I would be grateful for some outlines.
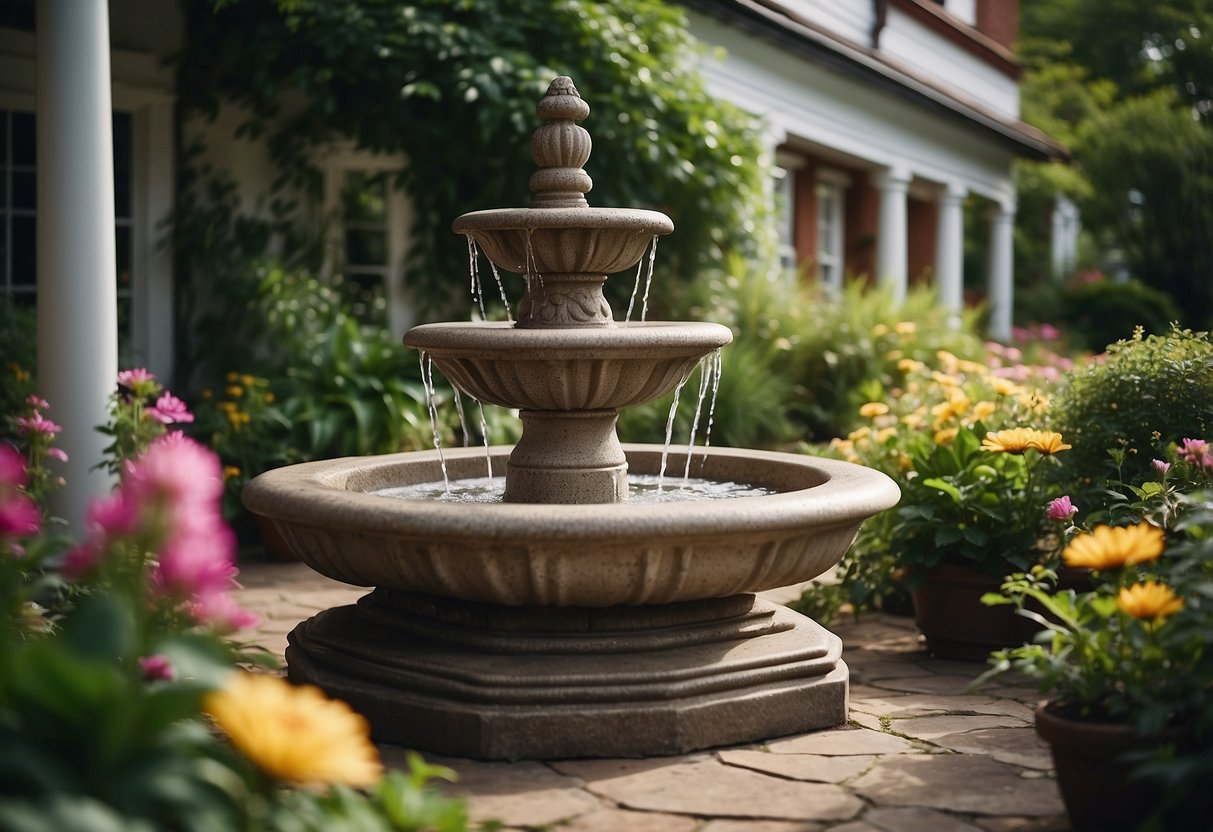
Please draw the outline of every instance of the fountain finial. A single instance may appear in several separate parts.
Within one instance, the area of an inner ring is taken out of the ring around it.
[[[590,155],[592,144],[590,134],[576,123],[587,117],[590,111],[589,105],[581,98],[570,77],[561,75],[552,81],[545,95],[536,106],[536,113],[545,122],[532,135],[532,157],[538,168],[530,177],[529,186],[533,193],[532,208],[588,208],[584,194],[592,189],[592,180],[583,168]]]

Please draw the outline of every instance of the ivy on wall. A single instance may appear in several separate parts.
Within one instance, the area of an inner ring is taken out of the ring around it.
[[[280,175],[276,188],[320,194],[316,152],[337,139],[371,152],[402,152],[409,163],[397,178],[417,209],[407,279],[433,314],[449,311],[467,273],[467,248],[450,230],[451,220],[467,211],[529,204],[530,136],[538,123],[532,108],[555,75],[571,75],[593,111],[585,123],[596,144],[587,168],[595,183],[591,205],[655,208],[672,216],[677,232],[661,242],[659,263],[666,288],[718,268],[732,255],[761,259],[773,251],[766,193],[768,169],[757,119],[709,95],[697,66],[704,53],[687,32],[684,11],[659,0],[422,0],[413,4],[383,0],[184,0],[187,40],[178,62],[179,95],[185,112],[215,116],[223,104],[238,104],[247,115],[238,132],[267,140]],[[612,281],[615,300],[631,281]]]

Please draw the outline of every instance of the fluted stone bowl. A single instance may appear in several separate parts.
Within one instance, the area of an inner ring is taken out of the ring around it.
[[[882,473],[840,461],[790,454],[723,448],[695,449],[691,476],[767,487],[778,493],[701,502],[590,505],[468,504],[398,499],[371,492],[443,479],[437,451],[427,451],[306,463],[265,472],[245,487],[244,502],[251,511],[272,520],[293,552],[316,571],[346,583],[508,605],[602,606],[657,604],[725,597],[787,585],[813,578],[835,565],[852,542],[863,520],[897,503],[899,488]],[[461,448],[443,452],[451,479],[485,476],[485,449]],[[662,454],[660,445],[624,445],[631,473],[658,473]],[[666,476],[680,477],[686,456],[670,453]],[[495,471],[502,472],[509,446],[491,449]]]
[[[465,322],[425,324],[408,331],[403,342],[430,355],[452,385],[484,402],[511,408],[548,411],[620,409],[659,399],[687,378],[703,356],[731,342],[731,330],[718,324],[665,322],[621,323],[610,329],[583,329],[539,330],[514,328],[508,323]]]
[[[610,274],[636,266],[654,236],[669,234],[674,229],[671,219],[660,212],[638,209],[589,207],[570,209],[536,208],[510,208],[483,210],[462,215],[451,224],[453,231],[471,236],[495,265],[512,272],[546,274],[557,273]]]

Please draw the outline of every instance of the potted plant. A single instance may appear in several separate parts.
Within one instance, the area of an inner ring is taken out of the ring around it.
[[[939,351],[932,363],[906,358],[898,363],[899,377],[886,388],[870,390],[873,399],[859,408],[860,426],[846,439],[832,445],[842,457],[881,469],[896,479],[904,494],[898,507],[866,523],[850,557],[840,567],[843,592],[859,606],[870,596],[888,596],[892,585],[913,595],[913,609],[929,650],[942,657],[984,661],[990,650],[1020,643],[1032,635],[1034,625],[1007,609],[989,609],[980,603],[981,595],[996,589],[1004,576],[1056,557],[1058,535],[1073,512],[1050,513],[1049,500],[1060,495],[1048,474],[1069,446],[1059,434],[1034,428],[1043,418],[1050,375],[1042,367],[986,365]]]
[[[1171,533],[1147,520],[1120,526],[1099,525],[1077,534],[1061,554],[1065,564],[1092,568],[1091,588],[1083,592],[1055,587],[1055,574],[1041,567],[1008,578],[1000,594],[987,600],[1013,606],[1043,629],[1034,642],[993,653],[991,675],[1013,669],[1033,679],[1047,698],[1036,709],[1036,731],[1050,745],[1062,795],[1075,830],[1205,829],[1213,803],[1213,494],[1207,491],[1182,499]]]

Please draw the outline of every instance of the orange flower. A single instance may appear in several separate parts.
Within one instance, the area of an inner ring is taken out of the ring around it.
[[[228,736],[235,747],[251,760],[265,773],[276,780],[300,784],[339,783],[360,787],[373,785],[382,775],[382,767],[377,750],[370,740],[367,722],[343,702],[326,698],[320,689],[310,685],[293,686],[281,677],[240,672],[234,675],[224,689],[207,695],[203,708]]]
[[[1154,620],[1165,618],[1180,611],[1184,605],[1183,599],[1176,596],[1172,589],[1165,584],[1150,581],[1146,581],[1121,589],[1117,598],[1117,605],[1123,612],[1137,619]]]
[[[982,443],[983,449],[995,453],[1003,453],[1022,454],[1031,447],[1042,453],[1050,455],[1073,447],[1064,443],[1061,434],[1055,432],[1024,428],[1014,428],[1001,431],[987,433]]]
[[[873,401],[865,404],[859,408],[859,416],[866,418],[873,418],[888,413],[889,409],[888,405],[882,402],[877,402]]]
[[[1162,530],[1144,521],[1134,526],[1098,526],[1090,533],[1076,536],[1061,554],[1067,566],[1106,570],[1155,560],[1162,554],[1164,547],[1164,538]]]

